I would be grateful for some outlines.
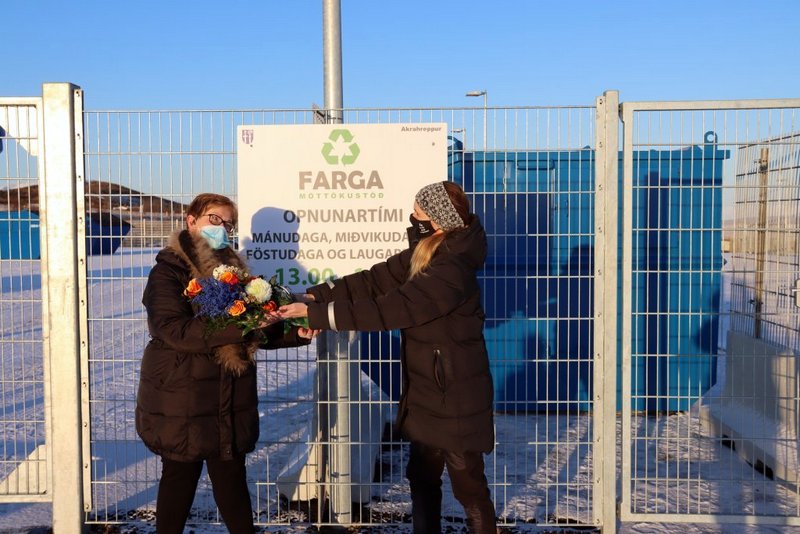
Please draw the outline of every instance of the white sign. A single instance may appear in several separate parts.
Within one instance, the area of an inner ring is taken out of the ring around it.
[[[447,179],[447,157],[446,124],[438,123],[410,124],[297,125],[238,126],[238,175],[239,245],[253,273],[269,277],[276,273],[280,282],[299,292],[302,288],[367,268],[408,247],[407,232],[415,194],[423,185]]]

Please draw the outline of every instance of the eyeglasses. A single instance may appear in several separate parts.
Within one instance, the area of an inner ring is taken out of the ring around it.
[[[223,225],[225,229],[229,233],[233,231],[235,227],[235,223],[232,221],[225,220],[217,214],[212,213],[204,214],[212,225],[217,226]]]

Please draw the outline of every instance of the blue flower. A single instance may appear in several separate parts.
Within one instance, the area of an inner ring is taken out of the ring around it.
[[[212,278],[204,278],[199,281],[203,288],[201,292],[191,300],[196,307],[196,317],[203,317],[216,318],[225,315],[229,307],[237,300],[241,298],[241,288],[237,285],[231,285]]]

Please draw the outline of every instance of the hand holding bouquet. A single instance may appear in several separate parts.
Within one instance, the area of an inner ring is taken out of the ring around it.
[[[294,301],[292,294],[287,288],[277,283],[275,275],[268,281],[259,276],[253,276],[239,268],[223,264],[215,268],[211,277],[190,280],[183,294],[188,298],[195,310],[195,316],[203,318],[207,321],[207,330],[211,332],[219,330],[233,324],[242,329],[243,336],[280,319],[274,314],[279,307]],[[294,319],[285,322],[287,328],[296,325],[307,328],[307,320]]]

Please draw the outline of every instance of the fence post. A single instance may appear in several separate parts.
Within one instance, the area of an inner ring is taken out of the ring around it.
[[[328,346],[331,351],[328,356],[333,362],[328,361],[328,393],[335,387],[335,394],[326,396],[329,422],[334,421],[329,427],[328,472],[331,520],[338,525],[349,525],[352,521],[352,474],[351,455],[353,450],[350,423],[351,404],[350,383],[359,383],[360,371],[358,364],[351,361],[358,359],[357,333],[353,332],[338,332],[329,335]],[[323,41],[325,106],[329,124],[340,124],[344,123],[342,82],[341,9],[340,0],[323,0]]]
[[[592,507],[595,525],[602,527],[603,533],[616,532],[616,433],[617,314],[618,170],[618,121],[619,91],[607,91],[596,100],[595,198],[594,295],[594,406],[593,431],[594,443],[593,486],[594,502]]]
[[[84,224],[84,213],[77,213],[76,198],[83,190],[77,191],[78,180],[83,183],[76,171],[76,150],[82,150],[82,140],[75,124],[82,111],[82,92],[79,87],[68,83],[44,83],[43,87],[44,159],[39,202],[43,232],[42,269],[47,270],[46,307],[43,311],[44,355],[50,366],[51,418],[49,439],[52,445],[53,515],[53,532],[81,532],[83,525],[82,453],[79,312],[77,227]]]
[[[335,375],[335,383],[329,383],[329,387],[334,389],[334,395],[330,395],[330,400],[335,402],[335,409],[329,412],[329,417],[335,421],[330,427],[330,439],[331,449],[329,457],[329,492],[331,503],[332,521],[340,525],[348,525],[352,523],[352,456],[353,448],[351,426],[351,385],[359,383],[360,369],[357,362],[352,361],[358,359],[358,335],[354,332],[338,332],[333,335],[335,348],[332,352],[335,360],[332,369]]]

